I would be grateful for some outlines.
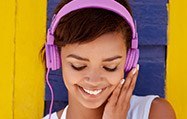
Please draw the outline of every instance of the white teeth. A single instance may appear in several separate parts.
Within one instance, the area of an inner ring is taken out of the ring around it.
[[[92,95],[96,95],[100,93],[101,93],[102,89],[98,90],[93,90],[95,91],[88,90],[83,88],[85,92]]]

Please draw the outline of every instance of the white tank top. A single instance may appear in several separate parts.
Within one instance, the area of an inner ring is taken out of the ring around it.
[[[152,101],[156,98],[160,96],[155,95],[141,96],[137,96],[133,95],[131,98],[130,104],[130,108],[128,112],[127,119],[147,119],[149,118],[149,114],[151,106]],[[66,119],[66,116],[68,105],[67,105],[64,110],[62,115],[60,119]],[[51,119],[58,119],[57,114],[55,111],[53,114],[52,112]],[[49,119],[49,115],[48,115],[43,118],[44,119]]]

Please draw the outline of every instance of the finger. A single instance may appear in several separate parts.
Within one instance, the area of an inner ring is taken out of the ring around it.
[[[129,89],[131,83],[133,78],[135,75],[137,71],[137,68],[133,68],[128,74],[126,78],[126,80],[123,86],[122,91],[124,95],[124,92],[128,91],[126,90]]]
[[[139,66],[138,64],[136,68],[137,70],[133,77],[130,85],[128,90],[127,91],[127,97],[131,95],[132,95],[133,92],[135,87],[138,75],[139,71]]]
[[[108,101],[109,101],[108,104],[112,105],[110,106],[115,106],[118,100],[121,89],[123,84],[124,84],[125,80],[126,79],[122,79],[118,85],[117,86],[112,93],[112,94]]]
[[[123,106],[122,106],[122,110],[126,110],[129,109],[130,105],[130,101],[133,94],[133,93],[136,83],[137,80],[139,69],[138,67],[136,72],[137,73],[135,73],[133,78],[132,79],[131,83],[129,87],[122,97],[123,102],[122,100],[120,105],[125,105]]]
[[[117,104],[122,105],[122,104],[125,105],[123,104],[130,102],[128,100],[131,98],[129,97],[133,94],[130,92],[133,92],[135,85],[138,73],[139,68],[136,68],[140,66],[138,64],[138,66],[130,71],[126,78],[125,84],[123,85],[120,96],[119,97],[119,103]],[[127,96],[128,94],[128,98],[126,98]]]
[[[125,98],[124,102],[125,100],[130,101],[130,99],[134,90],[136,83],[139,71],[139,65],[135,68],[137,68],[136,74],[135,72],[133,79],[132,77],[132,81],[129,87],[129,88],[126,93],[126,100]]]

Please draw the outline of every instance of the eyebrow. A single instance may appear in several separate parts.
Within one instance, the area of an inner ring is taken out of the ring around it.
[[[79,56],[74,54],[71,54],[66,57],[68,58],[74,58],[78,60],[87,61],[89,61],[89,59],[85,58]],[[108,58],[105,59],[101,61],[105,62],[108,62],[118,59],[122,58],[122,56],[118,55]]]

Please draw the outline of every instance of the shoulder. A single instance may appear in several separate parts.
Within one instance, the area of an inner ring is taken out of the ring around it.
[[[176,119],[175,113],[174,110],[171,105],[168,101],[162,98],[155,98],[152,103],[151,106],[149,117],[151,119]]]
[[[57,112],[57,117],[60,119],[64,110],[64,109],[61,110]]]
[[[175,114],[175,113],[172,107],[168,101],[162,98],[159,98],[159,96],[155,95],[139,96],[133,95],[130,102],[130,108],[128,114],[128,118],[133,119],[141,118],[142,119],[176,119]]]

